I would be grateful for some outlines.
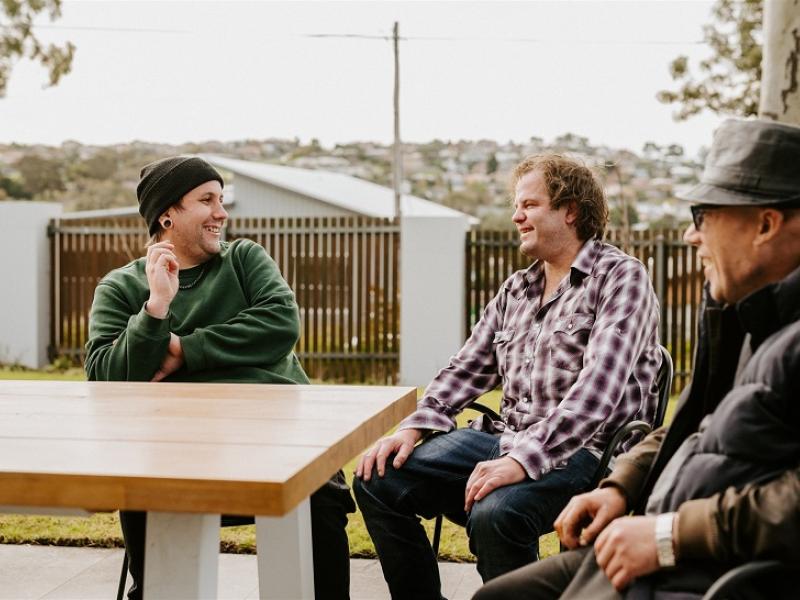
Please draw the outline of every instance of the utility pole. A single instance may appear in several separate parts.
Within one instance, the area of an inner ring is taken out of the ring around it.
[[[400,137],[399,110],[399,23],[394,21],[393,34],[394,62],[394,126],[393,181],[394,187],[395,221],[399,226],[402,213],[401,203],[402,169],[402,153]]]

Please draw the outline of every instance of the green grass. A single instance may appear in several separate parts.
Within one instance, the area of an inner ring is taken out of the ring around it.
[[[109,547],[122,547],[122,538],[116,514],[100,513],[87,518],[77,517],[49,517],[10,515],[0,515],[0,543],[28,543],[46,545]],[[458,562],[474,562],[474,556],[470,553],[464,529],[445,520],[440,545],[440,559]],[[255,553],[255,526],[242,526],[221,529],[221,546],[224,551],[234,553]],[[374,547],[364,525],[362,514],[358,511],[350,516],[347,530],[350,543],[351,555],[355,557],[375,557]],[[73,369],[63,373],[20,370],[0,368],[0,379],[37,379],[80,380],[84,378],[82,371]],[[541,556],[549,556],[559,551],[557,538],[552,533],[542,537],[540,550]],[[497,410],[501,397],[499,390],[484,395],[481,401]],[[351,482],[357,459],[355,456],[343,469]],[[423,523],[431,539],[434,521],[427,521]],[[463,414],[458,417],[459,426],[465,425],[470,416]],[[668,409],[667,422],[671,419],[675,403],[673,398]]]
[[[62,371],[55,370],[51,371],[32,370],[24,368],[6,367],[0,366],[0,380],[55,380],[78,381],[85,380],[85,375],[82,369],[78,368],[72,368]]]

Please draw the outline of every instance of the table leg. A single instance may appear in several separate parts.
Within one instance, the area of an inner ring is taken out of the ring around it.
[[[145,561],[144,600],[172,600],[178,598],[192,598],[201,599],[217,597],[218,575],[220,515],[154,512],[149,512],[147,519]]]
[[[258,562],[259,596],[261,600],[314,599],[313,566],[310,509],[309,499],[300,502],[296,509],[282,517],[256,517],[257,557]]]

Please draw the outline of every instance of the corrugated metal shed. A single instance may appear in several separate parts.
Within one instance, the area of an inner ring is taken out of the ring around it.
[[[371,217],[392,218],[394,214],[394,195],[392,189],[348,175],[328,171],[304,169],[247,161],[212,155],[202,156],[214,165],[238,175],[321,202],[337,207],[347,212]],[[436,203],[411,195],[402,195],[401,206],[404,216],[434,217],[439,216],[449,217],[460,216],[474,220],[463,213]],[[236,199],[241,202],[245,200],[241,193]]]

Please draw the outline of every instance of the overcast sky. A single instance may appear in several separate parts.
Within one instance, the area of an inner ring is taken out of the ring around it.
[[[325,2],[65,1],[61,20],[36,30],[45,41],[71,40],[77,47],[73,70],[57,87],[43,89],[45,70],[29,62],[17,63],[6,98],[0,100],[0,142],[59,144],[68,139],[101,144],[140,140],[170,142],[279,137],[317,138],[324,144],[364,140],[388,142],[392,139],[392,47],[387,39],[307,37],[313,34],[390,35],[393,21],[400,21],[401,43],[401,132],[404,140],[463,139],[525,140],[535,135],[549,140],[567,131],[589,137],[591,143],[640,150],[645,141],[683,144],[692,153],[709,142],[720,118],[706,114],[681,124],[672,121],[673,108],[656,102],[656,91],[672,85],[667,64],[681,52],[697,59],[707,55],[701,28],[709,19],[711,3],[698,1],[474,2]]]

